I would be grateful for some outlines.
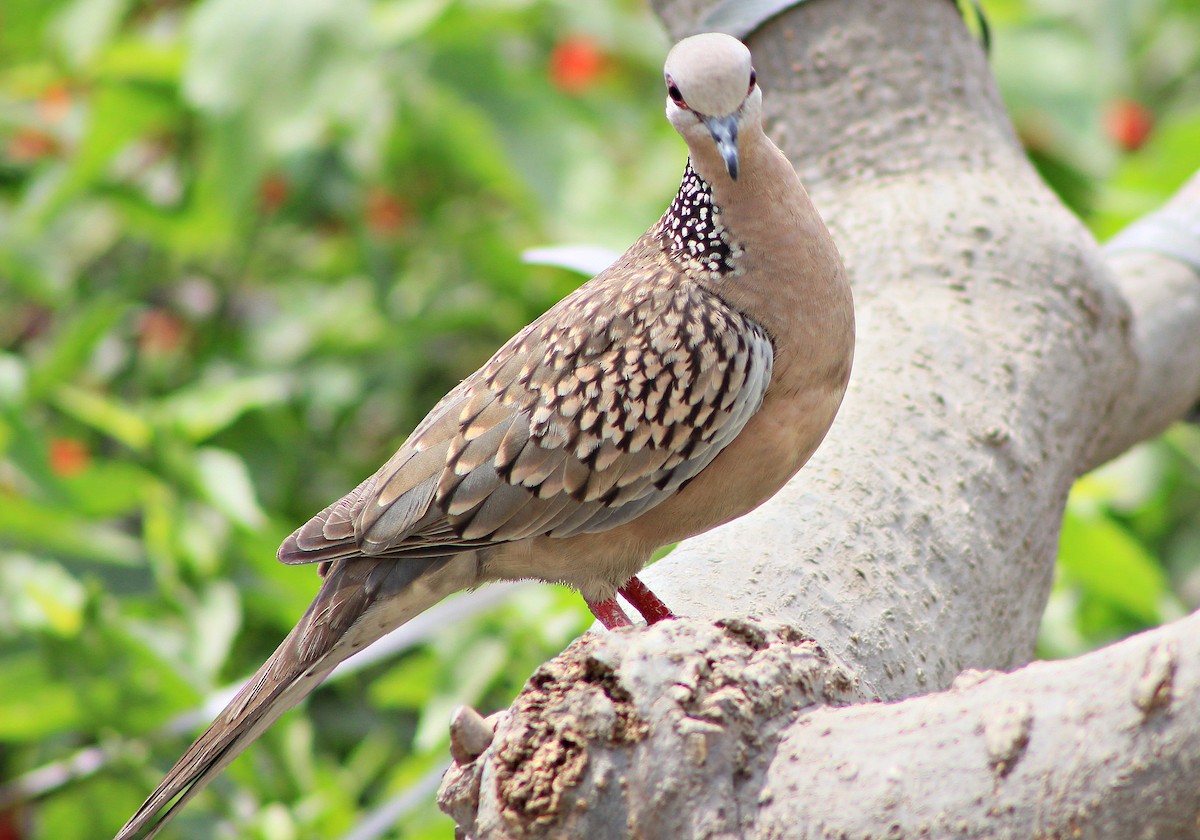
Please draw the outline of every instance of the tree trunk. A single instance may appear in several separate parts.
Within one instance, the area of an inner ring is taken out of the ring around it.
[[[581,836],[592,837],[1200,836],[1199,618],[1193,617],[1075,661],[1031,666],[1008,676],[958,675],[968,669],[1013,669],[1029,661],[1048,593],[1066,495],[1078,475],[1164,427],[1200,399],[1200,289],[1195,269],[1165,256],[1132,249],[1108,255],[1038,177],[1015,138],[982,50],[949,0],[842,0],[805,3],[768,20],[747,38],[764,91],[770,133],[796,166],[843,252],[854,283],[859,339],[851,388],[829,437],[807,467],[779,495],[750,515],[683,545],[647,572],[647,580],[686,621],[581,640],[536,674],[482,755],[450,769],[439,800],[470,837]],[[662,0],[656,4],[674,37],[694,32],[704,10],[693,0]],[[1200,240],[1200,178],[1169,206]]]

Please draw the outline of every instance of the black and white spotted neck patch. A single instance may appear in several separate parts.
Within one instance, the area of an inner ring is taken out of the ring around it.
[[[727,229],[720,223],[720,210],[713,205],[710,185],[693,169],[689,159],[678,193],[656,227],[654,233],[667,253],[682,264],[685,269],[715,280],[735,272],[737,259],[743,251],[732,239]]]

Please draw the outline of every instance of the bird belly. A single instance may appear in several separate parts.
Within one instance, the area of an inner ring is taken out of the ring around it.
[[[626,525],[599,533],[587,533],[565,538],[542,536],[490,547],[479,552],[481,563],[481,578],[485,580],[507,580],[534,579],[564,584],[576,588],[587,601],[601,601],[609,598],[647,563],[655,547],[642,542],[639,535]]]
[[[626,526],[639,532],[641,539],[655,548],[691,537],[743,515],[756,508],[780,490],[808,460],[819,445],[831,425],[845,389],[819,386],[789,397],[773,397],[769,392],[762,406],[740,433],[707,467],[672,497]]]

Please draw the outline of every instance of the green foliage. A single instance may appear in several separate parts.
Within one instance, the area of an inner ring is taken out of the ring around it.
[[[22,836],[66,840],[111,835],[212,711],[179,717],[254,669],[286,633],[316,590],[315,574],[276,564],[273,551],[287,532],[377,467],[435,400],[512,333],[576,285],[577,275],[521,263],[523,249],[560,242],[623,248],[657,216],[675,188],[683,147],[661,118],[659,66],[666,40],[639,3],[569,4],[547,0],[202,0],[12,0],[0,26],[0,687],[0,779],[11,781],[38,767],[61,771],[24,779],[32,793],[0,788],[21,805],[0,804],[0,825],[24,824]],[[461,701],[486,711],[506,706],[530,671],[589,622],[577,596],[546,586],[520,590],[507,604],[446,627],[429,643],[331,683],[278,725],[188,809],[166,837],[338,838],[379,805],[418,790],[391,837],[449,837],[449,822],[434,810],[428,784],[443,760],[446,716]],[[1107,3],[1107,14],[1067,0],[988,0],[997,46],[994,61],[1019,127],[1049,179],[1102,235],[1169,195],[1195,165],[1200,109],[1196,86],[1200,15],[1189,0]],[[1089,479],[1073,497],[1043,649],[1068,654],[1169,617],[1197,600],[1198,530],[1193,526],[1200,444],[1181,427],[1114,477]],[[1144,147],[1127,153],[1103,126],[1105,107],[1119,98],[1139,101],[1155,118]]]
[[[0,681],[0,779],[79,754],[105,762],[90,778],[53,782],[29,816],[29,837],[90,838],[115,832],[208,713],[181,729],[173,720],[256,667],[300,615],[319,583],[313,570],[280,568],[272,556],[282,536],[376,467],[437,398],[509,336],[579,282],[573,273],[521,264],[522,249],[566,240],[620,246],[653,220],[675,186],[657,164],[682,169],[678,145],[658,113],[660,40],[644,11],[625,3],[576,16],[551,3],[283,0],[267,2],[30,1],[6,5],[0,50]],[[589,623],[578,597],[544,588],[449,628],[433,643],[324,688],[187,812],[167,836],[332,837],[353,829],[362,808],[402,793],[440,765],[449,710],[462,701],[487,711],[507,705],[531,670]],[[406,838],[449,834],[428,792],[402,822]]]

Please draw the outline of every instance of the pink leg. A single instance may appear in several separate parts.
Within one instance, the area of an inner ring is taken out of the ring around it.
[[[615,597],[602,601],[585,601],[593,614],[607,629],[611,630],[618,627],[633,626],[631,621],[620,606]]]
[[[676,617],[671,611],[638,577],[634,576],[624,586],[619,589],[620,594],[645,618],[648,624],[653,624],[661,620]]]

